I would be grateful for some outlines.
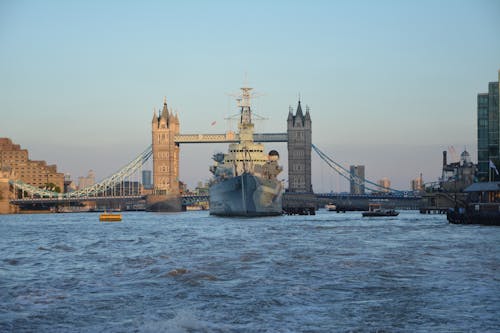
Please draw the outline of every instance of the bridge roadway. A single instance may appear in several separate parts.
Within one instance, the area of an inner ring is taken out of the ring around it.
[[[345,209],[350,210],[362,210],[367,209],[369,201],[373,203],[378,202],[403,208],[412,208],[417,209],[422,198],[421,196],[411,195],[358,195],[331,193],[315,193],[316,203],[319,206],[329,203],[335,203],[341,210]],[[145,200],[146,195],[131,195],[127,196],[115,196],[97,197],[93,196],[73,198],[62,197],[42,198],[26,198],[11,200],[11,204],[22,205],[39,204],[54,205],[68,203],[89,202],[87,201],[102,202],[137,201]],[[182,205],[190,205],[202,201],[209,201],[209,195],[182,195]]]
[[[232,132],[228,132],[224,134],[180,134],[175,136],[174,140],[177,144],[198,143],[235,143],[239,142],[239,134]],[[254,133],[254,142],[288,142],[288,133]]]
[[[9,201],[13,204],[17,205],[40,204],[49,204],[53,205],[57,204],[70,203],[87,202],[91,201],[96,202],[106,202],[129,201],[138,201],[147,199],[145,195],[131,195],[127,196],[114,196],[98,197],[90,196],[86,197],[70,198],[64,197],[56,198],[58,197],[44,198],[28,198],[16,199]],[[182,201],[183,205],[187,205],[202,201],[208,201],[208,195],[182,195]]]
[[[391,199],[395,200],[402,201],[420,200],[422,197],[418,195],[408,194],[383,194],[373,195],[369,194],[359,195],[344,193],[315,193],[316,197],[319,198],[342,199],[367,199],[373,201]]]
[[[334,203],[339,211],[362,210],[367,210],[370,203],[379,203],[388,207],[393,207],[397,209],[419,209],[421,205],[422,197],[418,195],[408,194],[401,194],[357,195],[333,193],[318,193],[316,196],[318,205],[324,205],[328,203]]]

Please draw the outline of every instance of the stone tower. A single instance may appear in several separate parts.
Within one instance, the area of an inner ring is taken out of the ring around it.
[[[299,192],[312,193],[311,174],[311,154],[312,134],[311,119],[308,106],[305,115],[303,113],[300,100],[299,100],[295,115],[293,115],[291,106],[287,120],[288,148],[288,169],[289,181],[288,192]]]
[[[174,137],[179,134],[180,128],[178,116],[173,114],[172,110],[168,110],[166,99],[164,99],[163,107],[158,116],[155,110],[152,121],[153,182],[153,193],[147,198],[148,210],[157,211],[175,211],[180,210],[179,167],[179,146],[175,142]]]

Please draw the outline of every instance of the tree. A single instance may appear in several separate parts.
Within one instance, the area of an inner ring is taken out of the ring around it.
[[[40,186],[40,188],[44,188],[50,191],[55,191],[53,192],[61,193],[61,188],[53,183],[46,183],[42,186]]]

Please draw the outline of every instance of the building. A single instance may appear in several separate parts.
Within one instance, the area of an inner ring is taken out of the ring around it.
[[[477,128],[478,172],[478,181],[500,180],[496,173],[490,173],[489,162],[490,161],[497,165],[500,165],[500,156],[499,107],[500,102],[499,91],[499,82],[489,82],[488,87],[488,93],[480,93],[477,97]],[[500,69],[498,75],[500,82]]]
[[[288,192],[302,192],[311,193],[313,192],[311,180],[311,155],[312,133],[312,123],[309,110],[307,106],[305,116],[302,110],[300,99],[294,116],[290,107],[287,120],[288,148],[288,157],[289,179]]]
[[[87,175],[86,177],[82,177],[84,176],[78,178],[78,189],[82,189],[88,187],[89,187],[95,184],[95,174],[93,170],[89,170]]]
[[[442,175],[440,181],[440,188],[447,192],[460,192],[473,183],[476,177],[476,165],[472,163],[470,155],[467,151],[463,151],[460,156],[460,161],[447,164],[447,156],[446,151],[443,151],[443,160]]]
[[[140,182],[136,181],[123,181],[123,182],[116,184],[111,188],[108,189],[105,193],[106,196],[138,196],[142,194],[142,187]]]
[[[412,180],[410,184],[411,190],[415,192],[419,192],[423,190],[423,181],[422,174],[419,174],[421,175],[417,178]]]
[[[391,182],[389,178],[385,177],[379,180],[378,181],[379,188],[379,192],[386,193],[390,192],[390,190]]]
[[[76,184],[72,181],[71,177],[72,176],[68,173],[65,174],[64,187],[64,193],[76,191],[77,189],[77,188]]]
[[[17,178],[10,167],[4,166],[0,168],[0,214],[10,214],[17,213],[19,210],[18,206],[10,204],[10,200],[15,199],[15,192],[12,187],[9,183],[9,180]]]
[[[64,191],[64,174],[57,172],[57,165],[47,165],[46,161],[39,161],[29,160],[28,149],[22,149],[19,144],[15,144],[8,138],[0,138],[0,168],[8,167],[16,176],[16,180],[20,180],[33,186],[61,192]]]
[[[350,168],[350,192],[351,194],[360,195],[364,195],[365,193],[365,166],[363,165],[351,165]]]
[[[142,182],[143,188],[148,190],[151,189],[152,189],[152,171],[150,170],[143,170],[142,173]]]
[[[152,189],[152,171],[150,170],[143,170],[142,173],[142,184],[144,189]]]
[[[199,195],[209,195],[209,184],[208,182],[204,184],[202,183],[204,182],[199,181],[194,191],[194,194]]]

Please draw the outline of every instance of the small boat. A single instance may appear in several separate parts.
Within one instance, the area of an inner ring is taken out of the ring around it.
[[[400,212],[398,212],[393,209],[386,209],[382,208],[380,204],[369,204],[369,210],[362,213],[363,218],[364,217],[391,217],[398,216]]]
[[[101,215],[100,213],[99,220],[102,222],[118,222],[122,220],[122,215],[120,214],[106,213],[102,213]]]
[[[327,204],[325,205],[325,209],[327,209],[329,211],[336,211],[337,209],[336,205],[332,203]]]

